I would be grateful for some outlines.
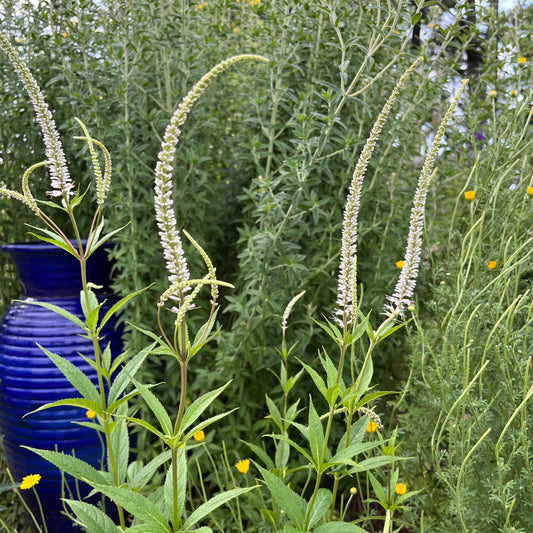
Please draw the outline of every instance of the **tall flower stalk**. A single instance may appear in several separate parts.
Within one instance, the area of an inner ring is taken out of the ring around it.
[[[69,198],[73,193],[74,185],[70,177],[60,138],[51,112],[35,79],[25,63],[4,34],[0,33],[0,48],[5,52],[16,71],[29,96],[42,131],[46,157],[50,166],[51,190],[47,193],[53,197],[62,197],[65,208]]]
[[[93,252],[116,232],[103,236],[102,209],[111,180],[111,159],[107,150],[101,142],[92,138],[84,124],[76,118],[85,135],[77,138],[88,142],[96,183],[97,205],[85,244],[73,210],[84,197],[74,194],[75,186],[70,177],[60,138],[52,114],[36,81],[24,61],[10,43],[6,36],[0,33],[0,48],[5,52],[29,95],[42,132],[47,160],[33,165],[22,176],[22,193],[5,188],[0,188],[0,194],[6,197],[18,200],[30,208],[43,222],[47,229],[38,229],[39,233],[34,235],[38,238],[62,248],[79,260],[82,287],[81,296],[81,305],[87,319],[85,326],[76,316],[64,311],[59,313],[83,328],[86,335],[92,342],[94,357],[93,366],[97,374],[98,390],[94,392],[99,399],[99,405],[95,404],[105,437],[110,469],[115,486],[120,485],[118,468],[111,437],[113,426],[108,408],[104,382],[110,388],[110,372],[100,345],[100,331],[103,326],[98,324],[96,319],[89,322],[87,317],[94,314],[100,307],[87,276],[87,260]],[[56,206],[66,213],[72,225],[74,240],[70,240],[68,236],[39,206],[32,194],[28,179],[33,171],[42,166],[49,166],[50,172],[51,190],[47,194],[52,197],[61,198],[61,206]],[[103,151],[105,163],[104,172],[102,173],[95,148],[95,144]],[[125,518],[123,508],[117,504],[121,528],[125,529]],[[32,302],[36,305],[51,308],[48,303]],[[75,400],[64,400],[71,405],[79,406]],[[43,409],[56,405],[52,403],[42,407]],[[116,311],[123,304],[113,306]],[[103,320],[109,320],[109,315]]]
[[[228,58],[217,65],[197,82],[181,102],[171,118],[164,135],[155,170],[155,213],[170,285],[161,297],[158,306],[158,318],[160,329],[166,344],[180,364],[181,384],[179,406],[173,429],[173,437],[168,443],[171,449],[171,466],[173,501],[173,511],[172,522],[175,528],[179,528],[178,473],[179,447],[183,444],[181,423],[184,416],[187,396],[187,376],[188,362],[194,351],[206,341],[213,326],[216,314],[218,285],[231,286],[216,279],[216,272],[207,254],[189,234],[185,234],[202,257],[208,272],[203,279],[191,280],[179,232],[173,203],[174,197],[172,180],[174,155],[181,131],[181,127],[185,122],[194,104],[213,80],[231,66],[244,61],[253,61],[268,62],[268,59],[257,55],[245,54]],[[211,285],[211,308],[208,320],[192,347],[188,342],[185,315],[194,304],[194,299],[204,285]],[[177,301],[178,306],[169,309],[177,314],[173,335],[168,337],[162,325],[161,312],[167,301]]]
[[[424,221],[425,206],[427,194],[435,168],[435,162],[442,139],[449,121],[452,116],[463,91],[469,80],[463,79],[456,95],[442,121],[435,135],[428,153],[425,159],[414,197],[410,218],[410,223],[403,267],[392,296],[386,296],[389,303],[385,305],[384,310],[386,315],[391,318],[402,315],[406,306],[411,305],[419,267]]]
[[[411,74],[423,59],[419,57],[401,77],[395,87],[377,118],[365,145],[360,155],[354,171],[344,211],[341,248],[341,260],[339,268],[337,306],[335,313],[337,321],[345,328],[354,323],[357,316],[357,285],[356,281],[357,267],[357,248],[358,220],[361,194],[367,167],[387,118],[402,88]]]

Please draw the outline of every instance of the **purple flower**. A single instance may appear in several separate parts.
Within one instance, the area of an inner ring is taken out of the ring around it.
[[[475,137],[477,141],[482,141],[486,140],[486,137],[484,132],[482,131],[476,131],[475,133]]]

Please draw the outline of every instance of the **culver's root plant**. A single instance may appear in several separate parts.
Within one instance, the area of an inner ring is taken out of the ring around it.
[[[165,131],[155,171],[155,215],[168,276],[168,288],[160,295],[156,310],[160,329],[159,333],[137,328],[153,342],[137,354],[112,354],[100,347],[99,336],[104,325],[137,293],[125,296],[100,317],[101,306],[85,273],[85,262],[92,252],[121,229],[104,234],[103,206],[111,181],[111,159],[103,144],[92,137],[81,121],[82,139],[88,144],[96,182],[96,211],[84,245],[74,210],[89,194],[75,192],[51,114],[35,81],[5,36],[0,36],[0,45],[9,57],[31,97],[43,133],[48,161],[34,165],[22,177],[22,192],[1,188],[0,193],[27,205],[46,226],[34,235],[64,249],[79,259],[84,287],[80,295],[85,321],[60,308],[35,301],[77,324],[93,342],[97,387],[83,373],[55,354],[45,352],[78,391],[79,396],[44,405],[39,410],[70,404],[91,412],[92,427],[104,436],[106,459],[100,471],[75,457],[48,450],[30,448],[68,474],[92,486],[92,493],[107,497],[115,504],[119,519],[118,526],[98,505],[66,497],[73,521],[92,533],[108,533],[123,530],[151,533],[211,532],[214,528],[222,530],[215,515],[224,504],[241,506],[244,494],[257,531],[360,533],[368,520],[381,520],[383,532],[392,532],[398,511],[413,494],[400,477],[397,432],[387,437],[371,403],[389,393],[372,390],[373,367],[372,352],[378,344],[403,325],[405,312],[412,302],[420,258],[426,194],[434,172],[437,150],[465,83],[450,106],[428,152],[415,192],[404,265],[394,292],[377,327],[359,310],[357,294],[357,249],[359,205],[366,168],[398,94],[422,59],[418,59],[401,77],[377,119],[356,165],[344,213],[336,312],[319,326],[332,338],[339,352],[335,357],[322,350],[319,357],[323,372],[300,360],[301,371],[291,376],[286,336],[290,311],[305,294],[299,293],[287,305],[282,324],[282,363],[278,378],[283,394],[280,407],[267,395],[266,404],[276,432],[269,435],[269,445],[246,444],[257,458],[243,458],[234,466],[247,483],[244,487],[231,475],[232,482],[214,496],[191,494],[189,459],[197,447],[204,446],[205,429],[230,413],[208,414],[214,401],[231,388],[229,383],[193,399],[188,397],[188,367],[194,357],[216,334],[218,287],[231,285],[217,279],[215,267],[199,243],[183,231],[206,265],[203,278],[191,278],[175,215],[172,175],[175,148],[189,111],[215,77],[237,63],[248,61],[269,62],[258,55],[237,55],[222,62],[205,75],[182,100]],[[176,411],[162,404],[157,396],[157,386],[144,384],[135,375],[147,357],[170,357],[177,361],[180,371],[180,394]],[[161,453],[146,464],[130,459],[130,429],[132,424],[149,433]],[[34,200],[28,178],[37,167],[49,165],[53,198],[60,203]],[[206,287],[211,291],[211,305],[206,322],[194,331],[187,319],[199,292]],[[305,371],[318,391],[305,408],[291,399],[298,381]],[[75,244],[44,210],[59,209],[67,215],[75,236]],[[153,413],[154,424],[138,417],[127,402],[138,395]],[[349,505],[355,495],[364,495],[365,513],[355,517]],[[247,526],[238,511],[232,526],[243,532]],[[345,484],[352,488],[347,503],[341,493]],[[248,483],[248,474],[257,471],[260,482]],[[172,327],[167,327],[162,315],[172,313]],[[308,412],[304,422],[296,421],[304,409]],[[98,150],[103,154],[105,168],[101,170]]]

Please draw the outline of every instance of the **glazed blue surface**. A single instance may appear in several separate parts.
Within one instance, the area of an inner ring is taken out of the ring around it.
[[[99,469],[102,456],[101,440],[94,429],[81,426],[75,422],[88,422],[84,409],[69,407],[52,408],[32,414],[28,413],[49,402],[80,396],[37,344],[63,357],[78,367],[96,384],[97,380],[95,371],[81,356],[94,358],[91,341],[80,336],[83,332],[78,326],[50,310],[32,304],[33,301],[49,302],[64,308],[84,320],[79,298],[81,279],[77,260],[61,249],[45,243],[26,243],[2,246],[2,251],[9,253],[15,265],[21,285],[21,300],[13,302],[3,318],[0,328],[0,426],[7,462],[15,481],[20,482],[25,475],[40,474],[42,478],[36,488],[44,508],[49,533],[63,533],[79,531],[63,513],[62,490],[69,490],[62,486],[61,474],[53,465],[21,446],[61,451],[72,454]],[[109,292],[109,266],[106,250],[98,250],[88,259],[88,281],[105,286],[99,295],[100,301],[107,299],[101,312],[101,317],[116,300]],[[116,355],[121,351],[120,328],[111,320],[103,331],[101,345],[103,349],[110,341],[112,353]],[[39,514],[32,490],[22,491],[34,513]],[[70,480],[69,489],[76,492],[76,485]],[[86,494],[89,488],[85,486],[81,491]]]

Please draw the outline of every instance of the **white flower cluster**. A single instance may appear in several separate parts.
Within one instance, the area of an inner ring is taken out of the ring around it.
[[[45,153],[50,165],[50,174],[52,190],[46,193],[53,197],[63,196],[65,200],[73,194],[74,185],[71,180],[59,135],[52,114],[36,81],[24,62],[5,36],[0,33],[0,47],[5,52],[16,71],[29,96],[41,128],[45,145]]]
[[[354,171],[344,212],[341,248],[341,260],[339,269],[337,307],[335,311],[336,321],[342,326],[352,324],[355,320],[357,312],[356,272],[358,220],[362,188],[368,164],[376,145],[385,122],[396,100],[401,89],[414,69],[418,66],[423,58],[418,58],[408,70],[402,75],[378,117],[373,127],[369,137],[360,155]]]
[[[385,314],[390,317],[402,315],[405,307],[411,305],[419,269],[420,256],[422,244],[422,234],[424,226],[424,218],[426,198],[429,187],[434,171],[435,161],[444,132],[468,80],[462,80],[461,85],[442,122],[436,133],[421,172],[414,198],[410,218],[410,225],[403,267],[394,292],[392,296],[386,296],[389,303],[385,305],[384,310]]]
[[[155,171],[155,212],[165,259],[171,285],[179,285],[188,280],[190,276],[177,226],[173,202],[173,186],[172,181],[174,154],[181,132],[180,128],[184,123],[193,105],[216,76],[234,64],[242,61],[253,60],[268,62],[266,58],[254,55],[238,55],[230,58],[220,63],[198,81],[182,101],[173,115],[165,132]],[[182,294],[190,288],[186,287],[180,290]]]

